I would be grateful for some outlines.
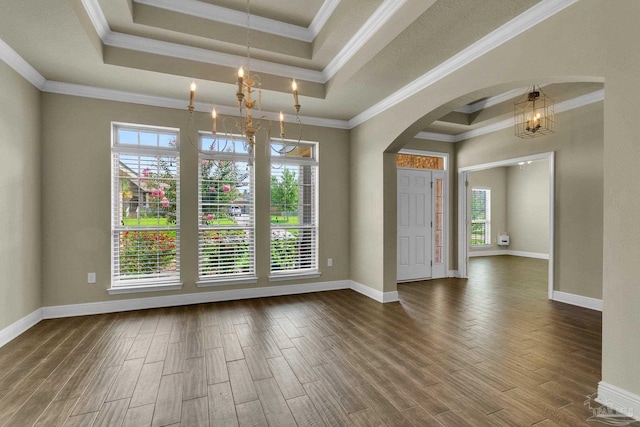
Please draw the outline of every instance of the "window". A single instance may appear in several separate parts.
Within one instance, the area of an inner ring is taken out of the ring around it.
[[[434,249],[433,260],[434,264],[439,264],[443,263],[444,255],[444,178],[434,178],[433,193],[433,198],[435,202],[434,207],[434,219],[433,223],[434,235]]]
[[[206,282],[255,279],[254,237],[253,167],[249,165],[249,154],[242,141],[227,139],[215,139],[209,134],[201,134],[200,139],[201,152],[199,161],[199,281]]]
[[[471,246],[482,246],[491,245],[491,231],[490,227],[491,215],[491,189],[484,189],[472,188],[471,209]]]
[[[427,156],[407,154],[402,153],[396,155],[396,167],[401,168],[427,169],[436,170],[445,170],[445,158],[436,156]]]
[[[155,285],[179,282],[179,230],[180,224],[179,207],[179,144],[178,131],[174,129],[128,125],[114,125],[112,147],[112,288]]]
[[[318,267],[317,240],[318,229],[317,220],[317,178],[318,172],[317,145],[309,143],[300,143],[290,147],[280,142],[271,142],[271,227],[270,268],[272,275],[285,274],[299,274],[317,272]]]

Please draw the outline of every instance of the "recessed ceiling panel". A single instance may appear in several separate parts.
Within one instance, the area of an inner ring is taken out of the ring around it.
[[[325,0],[251,0],[249,5],[251,13],[262,17],[284,22],[304,27],[309,27]],[[247,10],[247,0],[200,0],[202,2],[243,12]]]

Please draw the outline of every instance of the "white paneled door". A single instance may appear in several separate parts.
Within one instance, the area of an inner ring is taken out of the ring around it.
[[[431,186],[432,172],[425,170],[398,169],[397,183],[398,187],[397,221],[398,225],[398,281],[404,281],[428,278],[432,277],[432,190]]]

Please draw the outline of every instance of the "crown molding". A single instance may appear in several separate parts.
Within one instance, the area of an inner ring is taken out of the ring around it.
[[[51,81],[46,81],[42,89],[43,92],[112,101],[130,103],[149,106],[169,108],[187,111],[187,104],[185,100],[147,95],[124,91],[87,86],[61,82]],[[300,116],[300,119],[304,125],[310,125],[331,128],[348,129],[348,124],[346,121],[305,116]],[[194,105],[194,110],[199,112],[208,113],[215,107],[218,113],[225,115],[239,117],[238,109],[234,107],[223,106],[206,103],[196,102]],[[279,121],[279,113],[274,112],[262,111],[260,118],[275,121]],[[290,114],[285,114],[285,120],[289,122],[295,122],[295,116]]]
[[[97,0],[82,0],[83,5],[103,43],[110,46],[157,54],[219,65],[236,67],[244,61],[244,57],[233,55],[167,42],[140,37],[112,31]],[[282,76],[291,77],[323,84],[336,74],[393,15],[405,4],[407,0],[385,0],[382,4],[322,71],[312,70],[252,59],[252,70]],[[243,13],[193,0],[134,0],[138,3],[200,16],[199,11],[204,8],[205,18],[237,25],[246,25],[246,21],[240,23],[239,16],[246,17]],[[341,0],[326,0],[308,29],[277,21],[251,15],[253,20],[258,20],[262,27],[253,26],[257,30],[287,36],[286,25],[307,31],[307,35],[302,38],[290,36],[305,41],[311,41],[315,38],[338,5]],[[232,16],[228,22],[212,11],[211,7],[216,10],[220,9],[224,16]],[[186,10],[181,7],[186,4]]]
[[[542,0],[542,1],[450,58],[386,98],[349,120],[350,127],[355,127],[374,117],[397,104],[404,101],[416,93],[423,90],[471,62],[524,32],[566,8],[577,2],[579,0]]]
[[[178,109],[185,109],[184,100],[140,94],[129,92],[67,83],[47,80],[0,38],[0,59],[33,85],[44,92],[145,105]],[[514,121],[510,118],[496,123],[456,135],[428,132],[419,132],[414,138],[446,142],[459,142],[474,137],[511,127]],[[601,89],[569,100],[564,101],[555,105],[555,113],[559,113],[584,106],[604,100],[605,91]],[[306,116],[300,116],[301,120],[308,125],[342,129],[353,129],[352,121],[347,121]],[[214,106],[221,114],[232,116],[238,116],[237,108],[222,106]],[[214,104],[195,103],[195,111],[208,113],[213,108]],[[273,120],[279,120],[279,113],[271,112],[263,112],[266,119]],[[295,118],[291,115],[284,115],[290,121]],[[506,93],[489,99],[505,96]]]
[[[194,0],[133,0],[137,3],[163,9],[213,21],[242,27],[246,27],[247,23],[247,13],[223,7]],[[307,42],[313,41],[314,35],[308,28],[256,15],[250,14],[250,19],[251,29],[257,31],[276,35]]]
[[[111,30],[102,10],[97,0],[81,0],[84,7],[100,39],[104,41],[108,36]]]
[[[443,134],[439,133],[423,132],[418,133],[414,138],[448,142],[460,142],[475,137],[487,134],[514,126],[513,118],[508,118],[492,124],[476,129],[455,135]],[[604,88],[596,91],[567,100],[556,104],[554,109],[556,114],[564,112],[604,100],[605,93]]]
[[[504,102],[526,93],[528,88],[517,88],[489,98],[476,102],[470,105],[465,105],[454,110],[454,111],[463,113],[467,114],[471,114],[476,112]]]
[[[414,138],[428,140],[453,143],[457,141],[456,135],[443,134],[441,133],[427,132],[422,131],[415,135]]]
[[[206,49],[189,46],[116,32],[111,32],[103,39],[104,45],[130,50],[199,62],[236,68],[246,62],[246,57],[242,56],[213,51]],[[297,67],[284,65],[252,58],[251,63],[252,71],[264,73],[318,83],[325,83],[323,72]]]
[[[314,18],[308,28],[314,39],[320,32],[324,26],[339,4],[341,0],[325,0],[323,4]]]
[[[605,94],[605,89],[600,89],[600,90],[585,94],[559,103],[555,105],[555,113],[560,113],[584,106],[594,103],[599,102],[604,100]]]
[[[333,77],[366,43],[408,0],[385,0],[368,19],[365,23],[330,62],[324,69],[323,72],[327,81]]]
[[[46,79],[34,68],[7,44],[7,43],[0,39],[0,60],[4,61],[7,65],[13,69],[24,78],[37,88],[40,89],[45,85]]]

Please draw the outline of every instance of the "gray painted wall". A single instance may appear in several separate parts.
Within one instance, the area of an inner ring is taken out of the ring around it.
[[[41,160],[40,123],[41,93],[0,60],[0,145],[0,156],[3,162],[0,172],[0,193],[2,214],[0,224],[0,330],[33,312],[41,306],[41,247],[42,243],[41,216],[41,187],[40,164]]]
[[[549,164],[548,160],[542,160],[519,166],[506,167],[507,203],[507,218],[508,230],[511,240],[509,250],[548,255],[549,243]]]
[[[43,179],[53,191],[43,192],[43,203],[46,207],[43,219],[43,272],[45,279],[43,305],[50,306],[210,291],[331,281],[349,279],[349,132],[344,130],[305,126],[305,140],[319,141],[319,268],[323,275],[316,279],[269,282],[270,222],[267,214],[270,204],[269,149],[263,134],[257,136],[255,178],[256,210],[256,268],[259,279],[257,285],[237,285],[202,288],[196,288],[198,251],[197,218],[197,131],[210,129],[210,115],[195,112],[193,122],[188,128],[188,114],[184,111],[47,93],[43,95]],[[110,296],[105,289],[110,288],[110,225],[111,121],[180,128],[181,195],[180,199],[181,231],[181,278],[183,290],[156,292],[152,295],[139,293]],[[97,284],[87,284],[87,272],[97,272]],[[333,267],[327,267],[327,258],[333,258]]]

